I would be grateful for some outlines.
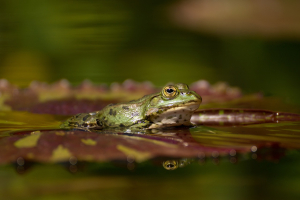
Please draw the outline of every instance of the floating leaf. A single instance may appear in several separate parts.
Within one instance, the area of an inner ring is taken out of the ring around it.
[[[133,158],[136,162],[142,162],[151,158],[152,157],[153,157],[150,152],[141,152],[131,148],[121,145],[117,145],[117,149],[124,153],[126,155]]]
[[[66,148],[61,145],[59,145],[55,150],[54,148],[52,155],[50,159],[50,161],[54,162],[58,162],[65,161],[71,158],[72,156],[71,152]]]
[[[300,123],[285,123],[270,131],[270,127],[244,126],[232,128],[233,127],[206,127],[202,126],[188,129],[177,128],[164,130],[151,134],[126,134],[120,133],[116,134],[112,134],[78,131],[41,131],[36,134],[31,135],[30,132],[17,133],[9,137],[2,137],[0,140],[0,164],[14,162],[20,157],[26,160],[38,162],[69,162],[70,158],[75,158],[79,161],[90,161],[99,162],[117,160],[126,160],[130,157],[137,162],[142,162],[146,160],[159,157],[174,158],[186,158],[213,157],[219,156],[232,155],[248,153],[262,149],[276,146],[282,149],[300,149],[300,135],[295,134],[294,130],[300,130]]]
[[[25,138],[20,139],[13,144],[18,148],[28,148],[35,147],[37,145],[38,139],[39,139],[41,135],[40,131],[36,131],[38,132],[31,132],[34,134],[27,136],[23,137]]]
[[[15,162],[21,158],[28,161],[52,163],[57,162],[74,162],[71,160],[97,162],[134,159],[137,163],[156,158],[195,158],[229,156],[256,152],[263,148],[300,149],[300,138],[296,135],[300,127],[298,122],[300,118],[298,114],[281,112],[260,109],[260,105],[266,109],[275,102],[282,107],[283,103],[273,99],[263,99],[261,95],[255,95],[243,96],[239,89],[230,87],[223,83],[211,86],[206,82],[200,81],[191,85],[191,89],[202,95],[204,102],[200,108],[193,116],[191,121],[199,126],[193,128],[179,127],[160,130],[153,130],[146,134],[123,133],[118,131],[108,131],[90,132],[66,130],[58,130],[59,125],[71,114],[99,110],[109,103],[113,103],[134,98],[139,98],[145,94],[160,91],[148,84],[127,81],[122,84],[112,84],[110,88],[84,83],[77,87],[72,87],[65,80],[51,85],[36,83],[24,90],[12,86],[7,83],[1,90],[6,97],[1,106],[9,106],[15,111],[4,111],[0,113],[0,164]],[[249,107],[258,109],[244,109]],[[286,106],[282,111],[290,107]],[[15,110],[27,110],[28,112]],[[11,89],[15,90],[12,94]]]
[[[231,109],[202,109],[194,113],[190,121],[195,124],[212,125],[226,126],[241,125],[255,124],[272,123],[276,123],[286,121],[300,121],[300,115],[293,113],[288,113],[276,112],[268,110],[248,109],[244,109],[240,108],[240,109],[233,108]]]
[[[98,143],[94,140],[90,139],[81,139],[81,140],[84,144],[93,146],[97,144]]]
[[[4,93],[6,97],[0,105],[0,110],[6,110],[9,106],[12,110],[27,111],[37,113],[64,115],[72,115],[83,112],[90,112],[101,109],[110,103],[124,102],[140,98],[145,95],[161,91],[148,82],[140,83],[131,80],[127,80],[122,84],[114,83],[109,88],[102,85],[94,85],[91,83],[86,81],[77,87],[72,87],[66,80],[62,80],[52,84],[34,82],[26,89],[21,89],[11,85],[7,82],[3,88],[0,88],[0,92]],[[203,104],[219,103],[230,102],[234,100],[240,100],[244,101],[250,99],[251,101],[261,99],[261,95],[256,94],[244,97],[239,89],[231,87],[224,83],[218,83],[214,85],[211,85],[207,82],[202,80],[191,84],[191,89],[203,96]],[[12,87],[15,92],[12,92]]]

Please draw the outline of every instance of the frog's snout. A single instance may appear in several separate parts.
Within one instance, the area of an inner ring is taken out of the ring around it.
[[[191,95],[193,95],[196,99],[197,100],[201,103],[202,101],[202,97],[197,93],[193,91],[190,91],[186,94]]]

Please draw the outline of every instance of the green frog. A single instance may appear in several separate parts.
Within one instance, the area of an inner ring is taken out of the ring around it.
[[[130,130],[143,129],[157,129],[174,126],[179,126],[183,125],[187,126],[191,126],[190,119],[194,111],[198,109],[202,101],[202,97],[193,91],[191,91],[187,85],[179,82],[178,84],[168,85],[163,88],[160,93],[158,93],[147,95],[137,100],[135,100],[125,103],[110,104],[101,110],[99,111],[88,113],[81,113],[74,116],[65,121],[61,126],[61,128],[66,128],[86,130],[97,130],[114,128],[121,129],[125,128]]]

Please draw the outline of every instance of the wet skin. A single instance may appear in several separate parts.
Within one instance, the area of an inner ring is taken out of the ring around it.
[[[152,129],[183,125],[190,126],[190,119],[194,111],[198,109],[203,99],[198,94],[193,91],[190,91],[187,85],[182,83],[165,86],[160,93],[147,95],[137,100],[134,100],[127,103],[110,104],[104,108],[102,110],[90,113],[80,113],[70,118],[61,125],[61,128],[66,128],[86,130],[92,130],[112,128],[144,129]]]

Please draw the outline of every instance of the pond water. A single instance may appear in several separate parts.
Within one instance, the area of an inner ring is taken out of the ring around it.
[[[224,125],[199,125],[190,128],[183,127],[154,131],[149,134],[124,133],[116,131],[89,132],[57,129],[59,125],[67,116],[43,114],[37,114],[21,111],[0,112],[1,124],[0,153],[0,194],[5,199],[123,199],[181,199],[185,198],[194,199],[204,198],[209,199],[299,199],[300,154],[298,150],[300,146],[300,122],[296,120],[267,123]]]
[[[115,85],[109,89],[85,82],[77,87],[71,87],[63,81],[49,85],[37,83],[26,89],[20,89],[2,81],[2,89],[0,119],[0,193],[3,199],[157,199],[200,199],[280,199],[285,198],[297,200],[300,196],[299,189],[300,145],[300,121],[299,108],[272,97],[263,97],[259,94],[242,95],[239,90],[222,84],[203,89],[203,80],[189,87],[203,97],[203,103],[190,120],[195,123],[195,127],[179,127],[147,131],[143,133],[113,130],[87,131],[60,129],[60,124],[71,115],[82,112],[89,112],[102,109],[105,105],[141,97],[145,94],[160,91],[147,83],[142,84],[128,81],[120,85]]]
[[[140,1],[103,0],[91,1],[70,0],[66,1],[50,0],[46,1],[2,0],[0,4],[0,179],[0,199],[70,199],[74,200],[93,199],[231,199],[299,199],[300,175],[299,136],[300,132],[299,53],[300,45],[299,14],[297,1],[198,1],[192,0]],[[181,127],[149,132],[145,134],[129,133],[120,130],[91,132],[59,129],[61,122],[74,114],[99,110],[110,103],[125,102],[158,91],[154,85],[162,86],[172,81],[190,84],[190,88],[202,96],[203,100],[200,109],[192,117],[195,127]],[[219,81],[224,81],[241,89],[222,83],[210,85]],[[137,83],[127,78],[143,82]]]

